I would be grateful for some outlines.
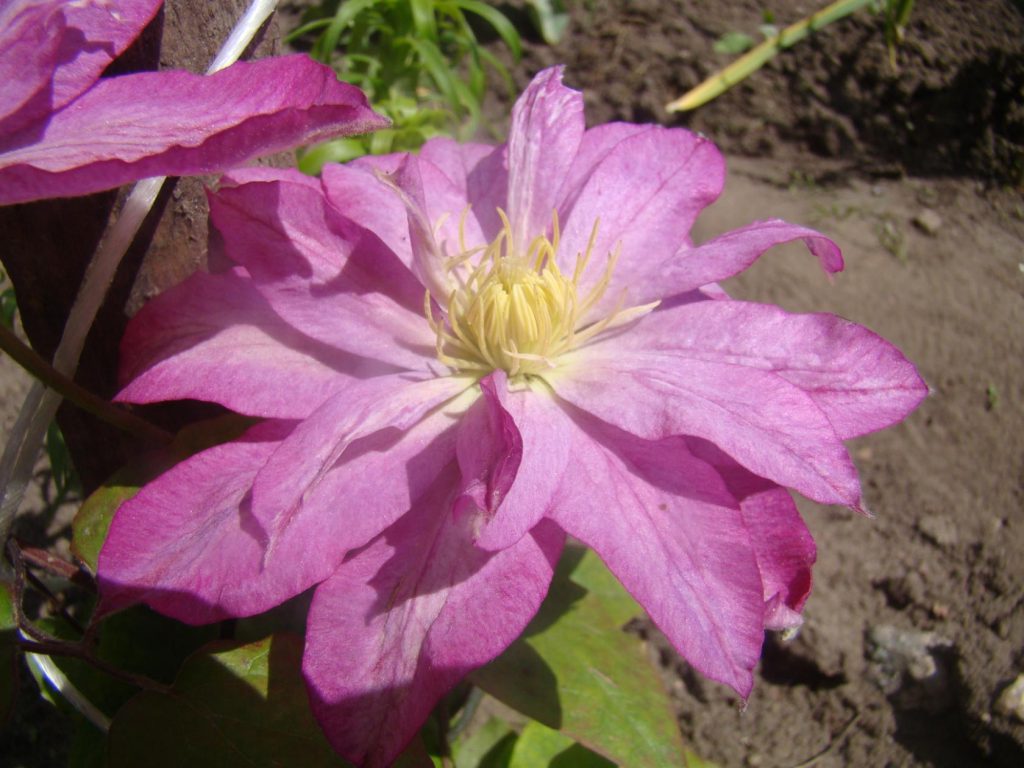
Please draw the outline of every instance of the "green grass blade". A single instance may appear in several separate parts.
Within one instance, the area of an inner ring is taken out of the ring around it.
[[[452,4],[467,12],[473,13],[487,21],[511,51],[518,62],[522,55],[521,39],[515,28],[507,18],[498,10],[478,0],[452,0]]]

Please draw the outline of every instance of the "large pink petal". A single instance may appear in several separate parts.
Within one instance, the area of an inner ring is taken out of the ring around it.
[[[840,438],[846,439],[887,427],[903,419],[927,395],[927,387],[912,364],[893,345],[863,327],[833,315],[823,314],[794,315],[774,306],[735,301],[703,301],[654,312],[629,330],[629,344],[639,349],[670,353],[687,359],[720,362],[773,371],[805,391],[828,416]]]
[[[408,267],[412,269],[413,261],[406,207],[397,194],[364,166],[353,163],[345,164],[328,163],[324,166],[322,172],[323,189],[329,202],[346,217],[375,234]]]
[[[116,399],[126,402],[145,403],[179,399],[195,399],[218,403],[236,412],[270,418],[305,418],[347,379],[379,374],[390,369],[375,361],[354,357],[317,342],[281,320],[240,268],[232,272],[216,275],[198,273],[149,302],[131,321],[121,342],[120,379],[127,383]]]
[[[547,376],[559,396],[610,424],[647,439],[659,439],[674,435],[690,435],[708,439],[756,474],[792,488],[817,501],[860,508],[861,494],[855,466],[827,417],[804,391],[772,372],[723,363],[683,359],[664,353],[635,350],[628,333],[594,348],[583,349],[564,357],[561,367]]]
[[[209,77],[178,71],[133,74],[103,80],[50,118],[41,136],[32,125],[0,142],[0,205],[51,197],[81,195],[113,187],[147,176],[208,174],[243,163],[256,156],[339,135],[366,132],[387,124],[370,109],[363,94],[352,86],[338,82],[333,71],[301,55],[238,63]]]
[[[450,509],[458,474],[452,465],[438,479],[431,493],[418,506],[367,548],[353,555],[317,590],[309,615],[303,664],[314,712],[332,744],[347,759],[366,768],[389,765],[420,727],[438,700],[471,670],[493,659],[515,640],[535,614],[546,594],[563,541],[562,532],[546,522],[512,548],[492,554],[472,545],[472,520],[467,516],[453,517]]]
[[[643,441],[608,427],[592,424],[583,414],[576,414],[577,422],[563,416],[572,432],[572,470],[566,472],[549,516],[567,532],[593,548],[685,658],[704,675],[733,687],[742,696],[748,695],[753,683],[752,670],[758,659],[763,638],[764,603],[762,585],[748,531],[731,495],[711,467],[690,454],[683,439],[675,438],[654,443]]]
[[[295,587],[287,567],[276,572],[264,569],[263,560],[267,536],[250,512],[251,488],[253,478],[289,431],[289,423],[267,422],[251,429],[245,436],[233,442],[217,446],[185,460],[145,486],[135,497],[121,505],[115,516],[100,554],[98,572],[103,612],[110,612],[141,601],[174,618],[195,624],[262,612],[304,589]]]
[[[366,380],[354,380],[331,397],[294,430],[273,455],[255,481],[253,512],[275,542],[299,515],[320,484],[353,443],[383,430],[389,430],[393,436],[413,427],[431,411],[465,390],[473,382],[453,377],[429,378],[407,374],[394,374]],[[317,508],[333,501],[318,496]]]
[[[455,458],[455,417],[441,408],[402,433],[395,429],[381,430],[353,442],[334,465],[306,492],[286,523],[276,529],[267,556],[267,564],[287,569],[302,584],[313,585],[330,576],[338,567],[345,552],[363,546],[411,509],[422,497],[437,477]]]
[[[107,3],[58,0],[6,0],[0,8],[0,135],[10,134],[62,107],[91,86],[111,61],[125,49],[157,12],[163,0],[123,0],[114,7]]]
[[[291,324],[318,341],[366,357],[409,369],[423,369],[435,360],[435,337],[423,314],[423,289],[391,250],[372,233],[353,223],[327,202],[321,191],[308,183],[284,181],[253,183],[223,189],[211,198],[211,218],[228,257],[245,268],[275,311]]]
[[[621,291],[626,290],[625,303],[629,305],[647,302],[631,296],[634,277],[662,268],[689,239],[690,230],[698,214],[719,195],[724,181],[724,161],[712,142],[686,130],[647,126],[645,130],[629,134],[608,150],[589,171],[580,188],[571,192],[573,196],[564,225],[561,250],[566,269],[572,270],[577,254],[586,250],[596,222],[597,234],[589,266],[581,287],[585,293],[601,278],[609,255],[616,251],[620,254],[609,286],[602,301],[594,309],[594,314],[603,315],[624,298]]]
[[[581,92],[562,86],[562,67],[552,67],[536,75],[514,106],[507,148],[508,182],[508,213],[513,229],[513,239],[517,248],[523,248],[535,237],[549,231],[553,214],[558,204],[563,181],[571,166],[581,142],[584,131],[583,100]]]
[[[779,220],[768,220],[754,223],[719,236],[696,247],[684,245],[673,255],[659,262],[652,261],[643,263],[633,273],[624,276],[629,304],[643,304],[675,296],[727,278],[742,272],[766,251],[775,246],[801,239],[829,274],[841,271],[844,265],[841,252],[834,242],[813,230]]]

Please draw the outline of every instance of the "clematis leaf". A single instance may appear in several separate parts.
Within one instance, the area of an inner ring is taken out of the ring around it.
[[[573,580],[582,559],[581,550],[568,549],[562,560],[544,605],[523,636],[495,661],[471,674],[471,681],[505,704],[618,763],[635,767],[677,765],[683,762],[683,746],[665,690],[649,662],[639,640],[620,631],[620,619],[624,613],[621,602],[609,610],[599,592],[590,593]]]
[[[621,627],[631,619],[643,616],[644,612],[640,605],[629,594],[618,580],[608,569],[593,550],[586,548],[572,572],[572,581],[585,588],[591,600],[598,600],[617,626]]]
[[[193,768],[221,768],[227,765],[242,765],[253,768],[298,764],[308,768],[336,768],[347,764],[332,751],[311,714],[300,670],[302,639],[291,635],[278,635],[247,645],[233,647],[220,644],[207,645],[184,663],[170,694],[145,691],[130,701],[114,718],[108,738],[108,768],[125,768],[142,764],[155,768],[189,765]]]
[[[136,494],[140,487],[187,457],[202,450],[238,437],[253,421],[234,413],[188,426],[181,430],[172,443],[163,449],[146,454],[122,468],[87,498],[73,520],[71,549],[75,556],[96,573],[98,558],[114,514],[121,504]]]
[[[17,626],[15,616],[12,586],[7,580],[0,580],[0,723],[5,721],[12,708],[16,693],[19,667],[16,648]]]
[[[105,620],[99,629],[96,653],[98,658],[116,668],[140,674],[162,683],[171,684],[184,660],[202,646],[217,637],[216,626],[191,627],[162,616],[140,605],[112,616]],[[83,660],[68,656],[52,656],[52,660],[78,690],[104,714],[113,715],[138,692],[138,688],[125,681],[111,677]],[[38,627],[62,640],[79,640],[79,633],[61,617],[48,617],[37,622]]]
[[[555,766],[559,768],[614,768],[614,763],[592,752],[561,733],[536,722],[530,722],[524,728],[513,748],[509,768],[529,768],[542,765]]]
[[[508,768],[511,754],[518,737],[510,724],[493,716],[481,726],[468,734],[464,740],[458,740],[452,745],[455,768]]]

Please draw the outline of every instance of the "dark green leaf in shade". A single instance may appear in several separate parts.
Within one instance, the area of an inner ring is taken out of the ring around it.
[[[291,635],[279,635],[246,645],[211,644],[185,661],[170,694],[144,691],[127,703],[114,718],[108,740],[108,768],[134,768],[143,764],[149,768],[224,768],[228,766],[255,768],[298,766],[305,768],[335,768],[347,764],[333,752],[311,713],[301,671],[302,639]]]
[[[474,683],[505,704],[615,762],[633,768],[683,765],[683,745],[666,691],[648,659],[640,640],[621,631],[622,604],[614,601],[615,608],[609,609],[598,592],[590,593],[572,579],[575,570],[583,560],[581,549],[569,548],[562,559],[547,598],[538,615],[523,634],[500,658],[470,675]]]
[[[497,717],[491,717],[481,726],[468,734],[453,745],[455,768],[508,768],[514,746],[518,737],[510,725]]]
[[[18,679],[19,663],[16,644],[17,636],[17,627],[12,584],[0,577],[0,725],[6,720],[12,710],[15,697],[18,687]]]

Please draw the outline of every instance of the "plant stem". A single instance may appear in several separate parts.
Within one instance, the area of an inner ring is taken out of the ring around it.
[[[93,394],[59,372],[19,339],[12,331],[0,324],[0,348],[29,373],[63,398],[73,403],[83,410],[120,429],[148,441],[168,444],[173,438],[171,434]]]
[[[871,0],[837,0],[829,6],[783,29],[778,35],[763,42],[723,69],[710,76],[699,85],[665,107],[669,113],[695,109],[720,95],[759,69],[781,51],[792,46],[813,32],[858,10]]]

